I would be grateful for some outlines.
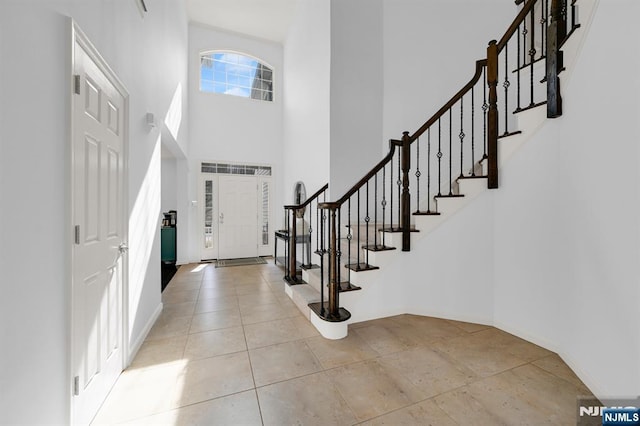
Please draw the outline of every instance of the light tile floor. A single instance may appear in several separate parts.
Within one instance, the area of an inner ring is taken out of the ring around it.
[[[516,425],[574,425],[576,420],[576,397],[592,394],[557,355],[497,329],[481,325],[409,315],[403,315],[351,325],[348,337],[338,341],[326,340],[319,335],[284,292],[283,271],[272,264],[241,267],[216,268],[210,264],[181,266],[163,294],[164,309],[132,364],[121,376],[95,419],[94,424],[249,425]]]

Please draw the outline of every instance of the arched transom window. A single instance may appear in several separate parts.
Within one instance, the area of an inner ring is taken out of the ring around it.
[[[256,58],[230,51],[203,52],[200,56],[200,88],[201,92],[219,93],[268,101],[273,101],[273,72],[271,68]]]

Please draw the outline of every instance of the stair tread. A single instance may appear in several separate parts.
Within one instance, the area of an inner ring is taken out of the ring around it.
[[[467,179],[485,179],[489,177],[485,175],[476,175],[474,176],[461,176],[456,179],[462,180]]]
[[[356,286],[347,281],[344,281],[340,283],[339,288],[339,292],[347,292],[361,290],[362,288],[358,286]]]
[[[308,284],[307,282],[302,279],[301,275],[298,275],[294,277],[290,277],[284,276],[284,280],[288,285],[292,286]]]
[[[306,270],[319,269],[320,267],[320,266],[316,264],[312,264],[308,265],[303,264],[301,267],[301,269]]]
[[[541,102],[528,105],[528,106],[518,109],[517,109],[512,113],[516,114],[522,112],[539,107],[547,104],[547,102],[546,100]]]
[[[441,214],[439,212],[431,211],[422,211],[418,210],[418,211],[412,213],[413,215],[420,216],[428,216],[430,215],[437,216]]]
[[[379,267],[365,263],[361,262],[359,263],[349,264],[345,265],[347,268],[353,271],[357,272],[375,270],[379,269]]]
[[[390,233],[399,233],[403,231],[402,228],[396,227],[386,227],[388,228],[384,228],[380,229],[380,231]],[[413,225],[410,229],[410,232],[419,232]]]
[[[437,198],[457,198],[464,197],[464,194],[449,194],[445,195],[437,195],[433,198],[439,199]]]
[[[319,302],[308,304],[309,308],[319,317],[329,322],[343,322],[348,320],[351,316],[350,312],[344,308],[339,307],[337,316],[329,316],[327,308],[328,308],[327,303],[324,304],[324,313],[322,310],[322,304]]]
[[[498,137],[498,139],[500,139],[512,136],[519,134],[520,134],[523,132],[518,130],[519,131],[510,132],[506,132]],[[521,109],[520,111],[522,111]]]
[[[362,249],[377,252],[381,251],[385,251],[396,250],[396,249],[397,248],[379,244],[377,245],[368,245],[362,246]]]

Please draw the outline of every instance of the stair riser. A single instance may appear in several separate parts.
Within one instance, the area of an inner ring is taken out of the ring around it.
[[[415,216],[415,223],[416,229],[420,230],[420,236],[422,237],[426,235],[441,224],[447,219],[447,215],[435,215],[431,216]]]
[[[456,212],[464,206],[467,202],[466,197],[454,197],[450,198],[438,198],[437,200],[438,212],[442,215],[450,215]]]
[[[383,251],[369,251],[369,264],[371,264],[379,267],[383,267],[393,259],[397,255],[394,253],[398,250],[387,250]]]
[[[385,236],[385,245],[396,248],[395,252],[399,252],[402,248],[402,244],[403,236],[401,232],[387,232]],[[413,245],[417,240],[417,232],[410,232],[410,241]],[[374,265],[377,266],[379,265]]]
[[[358,272],[354,271],[351,271],[350,280],[351,284],[362,287],[369,283],[373,282],[377,280],[379,274],[379,270],[369,270],[365,271]]]
[[[312,287],[318,292],[320,292],[321,284],[320,273],[320,269],[312,269],[314,270],[303,271],[303,279]],[[341,272],[341,280],[346,282],[350,270],[342,264],[340,274]],[[325,287],[328,283],[328,271],[325,271]],[[326,293],[326,286],[325,291]]]
[[[471,199],[487,189],[487,179],[462,179],[459,183],[461,191],[464,195],[466,199]]]

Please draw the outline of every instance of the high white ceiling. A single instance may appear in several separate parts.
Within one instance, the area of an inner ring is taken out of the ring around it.
[[[283,43],[295,12],[297,0],[186,0],[190,21],[199,23],[280,43]]]

